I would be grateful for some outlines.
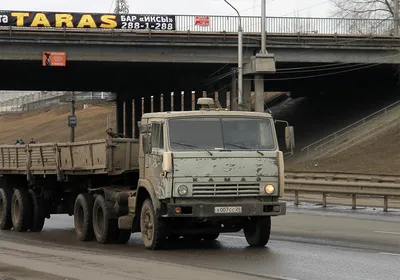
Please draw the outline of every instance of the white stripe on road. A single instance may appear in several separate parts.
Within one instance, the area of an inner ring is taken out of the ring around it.
[[[400,232],[394,232],[380,231],[374,231],[374,233],[390,234],[395,235],[400,235]]]
[[[384,255],[395,256],[400,257],[400,254],[392,253],[381,252],[378,254]]]
[[[233,238],[240,239],[245,239],[245,237],[241,236],[227,235],[221,235],[221,237]]]

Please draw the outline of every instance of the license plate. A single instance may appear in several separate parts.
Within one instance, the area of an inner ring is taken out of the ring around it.
[[[214,210],[215,213],[242,213],[242,207],[240,206],[236,206],[234,207],[215,207]]]

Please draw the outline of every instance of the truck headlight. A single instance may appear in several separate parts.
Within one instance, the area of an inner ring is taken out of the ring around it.
[[[269,195],[273,193],[275,190],[274,186],[270,184],[269,184],[265,186],[264,189],[265,193],[269,194]]]
[[[185,185],[180,185],[179,187],[178,185],[177,191],[180,196],[186,196],[188,193],[188,187]]]

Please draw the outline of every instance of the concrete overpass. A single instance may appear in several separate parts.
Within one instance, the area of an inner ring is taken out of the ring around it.
[[[9,26],[0,28],[0,63],[1,89],[38,90],[73,90],[112,91],[118,94],[117,106],[118,130],[123,131],[123,104],[128,115],[125,121],[125,131],[131,131],[132,124],[130,116],[132,100],[155,95],[156,108],[160,103],[159,94],[164,93],[185,91],[185,106],[189,106],[189,92],[195,90],[199,95],[203,90],[220,92],[220,96],[224,101],[224,92],[231,90],[231,104],[235,99],[231,69],[236,67],[237,59],[237,38],[236,27],[238,22],[236,17],[214,16],[208,17],[209,25],[196,25],[198,16],[174,16],[176,21],[175,30],[141,30],[66,28],[53,28],[19,27]],[[348,87],[377,83],[366,77],[370,77],[377,73],[387,80],[394,81],[394,65],[400,64],[399,38],[393,35],[392,21],[364,21],[337,19],[286,18],[267,18],[267,51],[275,55],[277,69],[277,73],[265,76],[265,85],[267,90],[282,90],[306,92],[337,90],[344,86]],[[243,17],[244,35],[244,62],[249,63],[251,59],[260,49],[260,17]],[[43,51],[67,52],[66,67],[43,67],[41,62]],[[245,78],[244,94],[248,97],[253,77],[251,71]],[[136,101],[135,113],[140,117],[142,107]],[[332,74],[339,75],[340,82],[332,82]],[[144,110],[149,110],[151,104],[147,101]],[[164,104],[164,108],[168,109],[172,104]],[[354,73],[351,78],[343,73]],[[168,103],[169,98],[163,98]],[[173,107],[180,107],[178,103]]]

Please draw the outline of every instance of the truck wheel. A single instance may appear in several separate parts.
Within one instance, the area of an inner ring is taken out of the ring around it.
[[[77,196],[74,207],[74,222],[76,235],[79,241],[90,241],[94,239],[93,227],[92,216],[93,203],[94,197],[86,193],[82,193]]]
[[[31,188],[29,191],[29,196],[32,204],[33,214],[32,212],[33,217],[31,225],[29,229],[32,232],[39,232],[43,229],[45,221],[45,211],[44,207],[43,200],[39,195],[39,198]]]
[[[117,231],[118,225],[116,219],[110,219],[110,213],[107,207],[105,199],[103,195],[97,195],[94,203],[93,210],[93,227],[95,236],[98,243],[103,244],[107,244],[115,242],[117,238]]]
[[[3,230],[10,230],[13,226],[11,216],[11,209],[12,193],[11,189],[7,188],[0,188],[0,229]]]
[[[117,228],[117,234],[116,243],[119,244],[126,244],[130,239],[132,233],[131,230],[122,230]]]
[[[141,231],[142,237],[144,244],[147,249],[155,250],[160,249],[165,241],[167,236],[166,231],[166,225],[165,221],[161,218],[157,217],[156,216],[153,204],[151,199],[146,199],[143,203],[141,211],[140,222]]]
[[[251,217],[245,221],[243,229],[246,239],[249,245],[253,247],[264,247],[268,242],[270,237],[271,227],[271,217],[267,216],[268,217]]]
[[[20,232],[25,232],[29,229],[32,222],[32,204],[29,197],[28,190],[24,188],[16,189],[13,194],[12,198],[11,209],[11,214],[13,226],[15,231]]]

